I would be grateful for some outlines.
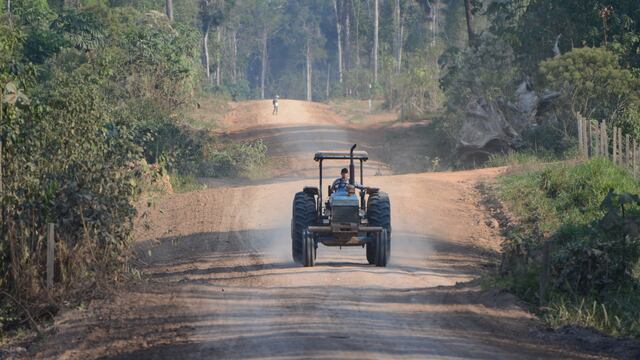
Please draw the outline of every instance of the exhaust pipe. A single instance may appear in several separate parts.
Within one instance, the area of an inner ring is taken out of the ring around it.
[[[357,144],[355,144],[351,147],[350,152],[350,158],[349,173],[350,175],[349,180],[349,184],[351,185],[355,185],[355,181],[354,174],[355,173],[354,160],[353,154],[355,147],[356,149]]]

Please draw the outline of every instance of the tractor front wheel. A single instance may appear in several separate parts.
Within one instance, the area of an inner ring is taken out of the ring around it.
[[[302,263],[304,267],[312,267],[315,265],[316,253],[316,247],[315,240],[312,233],[305,229],[302,233],[302,257],[303,255]]]
[[[388,235],[387,230],[383,228],[377,235],[376,233],[375,242],[375,265],[378,267],[386,267],[389,260],[390,254],[390,243]]]

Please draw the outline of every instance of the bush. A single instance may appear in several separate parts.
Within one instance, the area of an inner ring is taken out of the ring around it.
[[[203,156],[204,160],[200,164],[200,176],[213,177],[245,175],[263,165],[266,161],[266,154],[267,146],[260,140],[250,142],[226,144],[206,148]]]
[[[544,61],[540,65],[540,71],[545,80],[545,86],[562,91],[565,103],[571,111],[571,119],[575,119],[575,114],[580,113],[585,117],[601,120],[615,120],[621,117],[627,108],[632,108],[640,103],[640,81],[630,70],[624,69],[620,66],[618,57],[612,52],[604,48],[592,48],[586,47],[574,49],[560,56]]]
[[[547,299],[538,298],[536,283],[526,279],[537,279],[541,268],[541,248],[544,241],[552,241],[550,277],[550,304],[547,310],[547,318],[556,323],[565,323],[572,315],[577,324],[587,314],[585,304],[597,304],[597,310],[606,309],[611,320],[595,320],[603,314],[592,315],[593,325],[605,331],[638,335],[638,322],[613,321],[615,315],[620,319],[637,318],[640,313],[639,302],[634,306],[628,303],[626,296],[633,293],[637,299],[640,289],[640,279],[635,271],[640,261],[640,197],[631,194],[640,192],[640,185],[623,169],[604,159],[595,159],[579,164],[557,164],[538,169],[508,174],[502,178],[497,191],[518,220],[508,233],[503,248],[505,255],[502,267],[511,289],[529,301],[545,303]]]

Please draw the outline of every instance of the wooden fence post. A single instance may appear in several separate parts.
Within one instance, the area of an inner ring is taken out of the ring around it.
[[[583,146],[582,122],[582,118],[580,114],[577,114],[577,118],[578,138],[578,142],[579,152],[582,157],[584,153]]]
[[[624,150],[623,145],[623,141],[622,130],[621,128],[617,128],[618,134],[618,149],[619,147],[618,156],[620,165],[622,165],[624,164],[624,160],[623,151]]]
[[[583,128],[584,148],[584,155],[587,160],[589,157],[589,145],[588,128],[589,124],[587,119],[584,118],[582,119],[583,123]]]
[[[601,125],[601,129],[603,137],[603,154],[605,158],[609,159],[609,141],[606,123],[606,120],[603,120]]]
[[[625,135],[625,168],[628,169],[630,168],[630,137],[628,133],[626,134]]]
[[[638,144],[636,144],[636,140],[637,139],[633,138],[633,149],[631,155],[631,156],[633,159],[633,178],[637,180],[638,176],[636,169],[636,163],[638,162],[637,158],[637,154],[638,154],[636,149],[638,148]]]
[[[591,125],[591,120],[587,120],[587,136],[589,139],[589,150],[587,153],[588,156],[586,157],[593,157],[593,128]]]
[[[618,137],[617,139],[617,128],[615,127],[613,127],[613,135],[612,156],[612,160],[614,164],[617,164],[617,148],[618,150],[617,144]]]
[[[600,141],[600,137],[601,137],[599,129],[599,123],[597,122],[596,121],[594,133],[595,131],[594,138],[594,148],[595,156],[600,156],[601,152],[600,146],[601,148]]]
[[[55,250],[54,223],[48,223],[47,247],[47,288],[53,288],[54,276],[54,268]]]
[[[550,269],[550,241],[548,240],[543,243],[543,253],[542,270],[540,275],[539,284],[539,294],[540,304],[545,303],[549,279]]]

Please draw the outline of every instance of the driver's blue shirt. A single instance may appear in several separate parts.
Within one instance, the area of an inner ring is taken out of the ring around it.
[[[349,181],[348,179],[344,179],[341,177],[335,180],[332,185],[332,190],[335,192],[347,192],[347,186],[349,185]],[[353,185],[357,188],[362,189],[364,188],[364,186],[357,184]]]

